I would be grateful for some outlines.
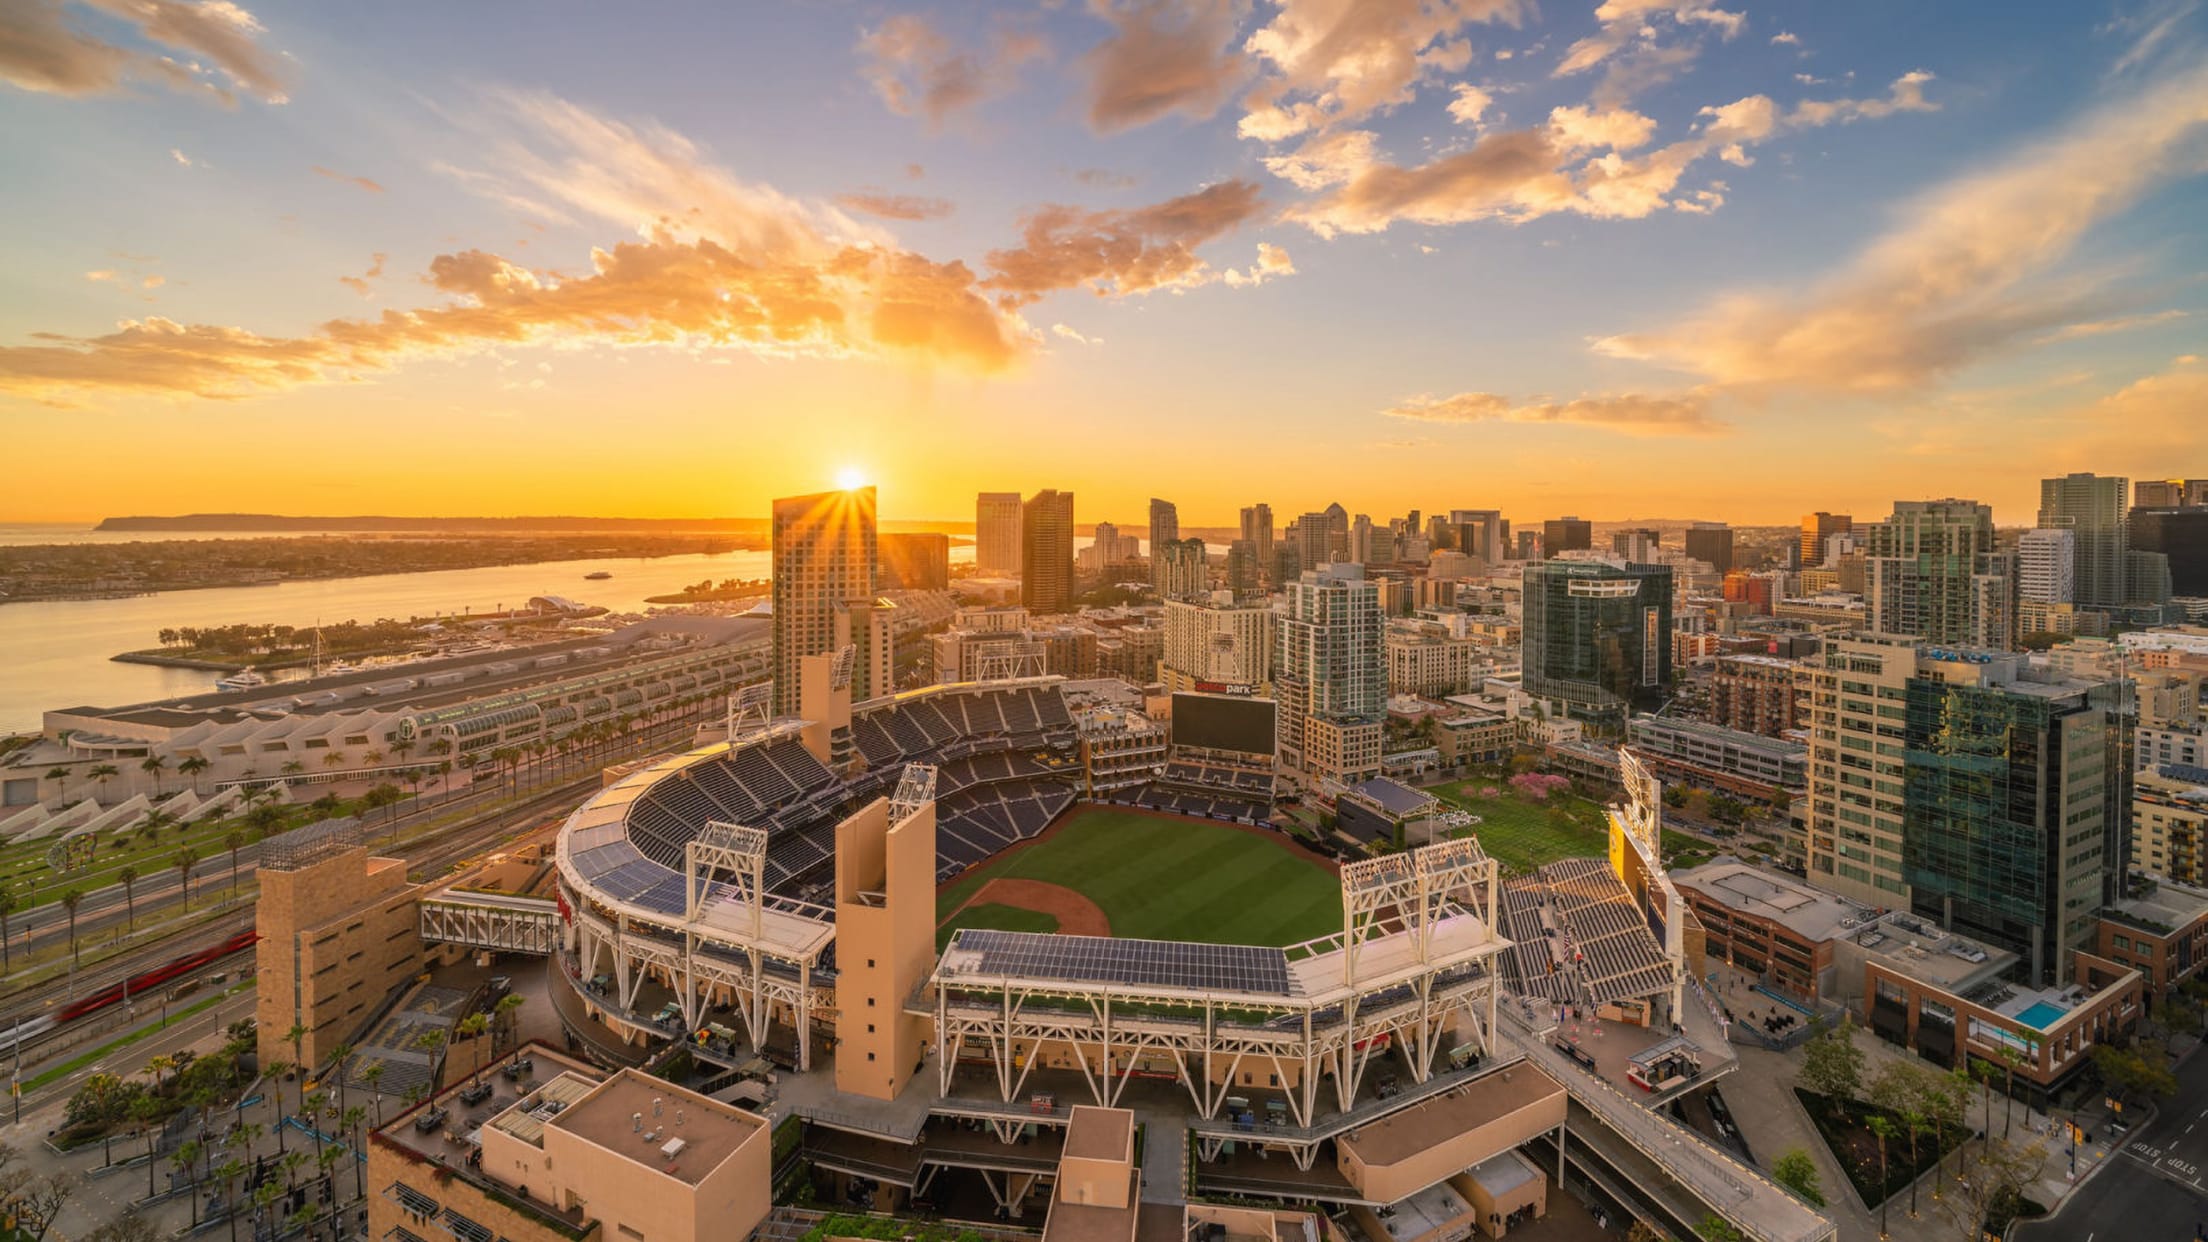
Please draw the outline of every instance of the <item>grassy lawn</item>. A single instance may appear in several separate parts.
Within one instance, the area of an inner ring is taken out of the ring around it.
[[[939,917],[947,915],[990,878],[1023,878],[1060,884],[1089,896],[1105,912],[1115,936],[1228,944],[1283,946],[1341,930],[1339,882],[1330,871],[1264,836],[1226,827],[1100,808],[1082,809],[1049,839],[964,875],[939,894]]]
[[[1433,788],[1432,792],[1483,819],[1474,831],[1486,852],[1513,871],[1526,872],[1562,858],[1604,855],[1608,847],[1608,823],[1604,809],[1596,803],[1561,792],[1552,794],[1546,803],[1530,803],[1512,794],[1498,781],[1476,778]],[[1505,791],[1492,798],[1482,796],[1481,790],[1499,786]]]
[[[938,933],[938,950],[944,947],[956,929],[966,928],[1043,933],[1056,933],[1059,929],[1058,919],[1049,914],[996,903],[980,903],[966,908],[941,926]]]

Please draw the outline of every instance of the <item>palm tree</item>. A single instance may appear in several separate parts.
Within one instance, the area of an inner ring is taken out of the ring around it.
[[[309,1154],[305,1150],[285,1153],[279,1163],[286,1175],[286,1187],[290,1188],[296,1185],[297,1170],[310,1160]]]
[[[234,828],[226,833],[224,841],[229,853],[232,873],[232,891],[235,896],[238,883],[239,853],[246,840],[245,834]]]
[[[195,1228],[198,1224],[198,1182],[197,1165],[203,1146],[199,1140],[189,1139],[179,1145],[169,1158],[173,1169],[184,1174],[191,1189],[192,1207],[192,1223]]]
[[[324,757],[324,766],[333,770],[347,766],[348,760],[344,752],[340,749],[332,749]]]
[[[165,1054],[158,1054],[149,1059],[143,1071],[153,1078],[156,1090],[161,1085],[163,1073],[175,1068],[176,1063],[174,1058]]]
[[[180,761],[177,766],[178,773],[190,779],[193,792],[197,794],[199,787],[198,776],[212,766],[210,761],[199,755],[191,755]]]
[[[1918,1169],[1918,1152],[1917,1141],[1927,1124],[1927,1108],[1925,1103],[1915,1092],[1898,1111],[1909,1142],[1910,1168],[1913,1173]],[[1912,1176],[1910,1186],[1911,1194],[1908,1216],[1912,1219],[1918,1219],[1917,1190],[1921,1177]]]
[[[458,1022],[455,1029],[458,1036],[471,1042],[474,1063],[471,1067],[471,1079],[479,1077],[482,1055],[482,1045],[479,1038],[487,1030],[489,1023],[488,1018],[483,1013],[477,1012],[469,1015]]]
[[[246,824],[263,838],[282,829],[288,819],[282,809],[272,804],[264,804],[252,808],[245,817]]]
[[[304,1070],[307,1064],[303,1055],[303,1042],[306,1035],[310,1033],[312,1029],[303,1024],[296,1022],[286,1032],[282,1038],[294,1047],[296,1064]]]
[[[2013,1117],[2014,1081],[2016,1073],[2025,1066],[2025,1051],[2013,1045],[2004,1043],[1998,1051],[2002,1067],[2006,1077],[2003,1136],[2004,1141],[2008,1138]],[[2036,1060],[2036,1048],[2033,1055]]]
[[[279,1142],[280,1151],[284,1150],[285,1142],[282,1123],[283,1109],[281,1101],[282,1085],[285,1075],[293,1068],[293,1063],[274,1058],[266,1067],[265,1074],[271,1089],[274,1126]]]
[[[280,768],[281,774],[292,775],[303,773],[305,769],[305,764],[302,760],[295,758],[285,762]]]
[[[360,1072],[360,1076],[365,1084],[370,1088],[375,1111],[375,1125],[380,1129],[381,1123],[380,1111],[381,1103],[380,1082],[386,1071],[386,1065],[379,1060],[372,1063]]]
[[[361,1127],[366,1118],[366,1110],[357,1105],[342,1111],[341,1124],[351,1139],[351,1146],[356,1155],[353,1164],[356,1174],[356,1198],[364,1198],[364,1161],[356,1157],[361,1148]]]
[[[1880,1163],[1880,1237],[1882,1241],[1890,1237],[1888,1227],[1887,1206],[1890,1201],[1887,1165],[1887,1141],[1895,1131],[1894,1123],[1884,1115],[1873,1115],[1867,1119],[1867,1126],[1878,1139]]]
[[[1991,1083],[2000,1073],[2000,1069],[1991,1063],[1983,1060],[1971,1060],[1970,1071],[1979,1081],[1982,1087],[1982,1112],[1985,1127],[1981,1146],[1981,1160],[1989,1150],[1992,1141],[1991,1126],[1990,1093]]]
[[[301,1102],[301,1118],[305,1123],[310,1136],[314,1141],[318,1157],[324,1148],[324,1139],[320,1126],[322,1119],[321,1115],[326,1105],[326,1097],[321,1091],[302,1094]]]
[[[58,765],[49,769],[44,775],[45,779],[55,781],[57,785],[57,797],[66,800],[66,782],[72,774],[67,767]]]
[[[340,1110],[344,1109],[346,1104],[346,1088],[344,1064],[354,1054],[355,1046],[347,1042],[341,1042],[332,1046],[329,1052],[331,1071],[337,1078]]]
[[[214,1169],[212,1174],[221,1180],[223,1188],[223,1201],[225,1212],[229,1220],[232,1242],[236,1242],[236,1221],[238,1213],[232,1199],[237,1180],[245,1175],[246,1170],[242,1162],[233,1156]]]
[[[81,962],[77,949],[77,943],[75,923],[78,909],[85,894],[79,889],[72,888],[64,892],[58,900],[64,906],[68,922],[68,934],[73,961]]]
[[[500,1026],[510,1039],[515,1035],[518,1019],[513,1016],[526,1001],[526,997],[513,993],[509,993],[499,999],[494,1009],[501,1020]],[[496,1054],[498,1040],[494,1031],[493,1050]]]
[[[273,1178],[262,1182],[253,1192],[252,1197],[258,1220],[266,1216],[285,1192],[285,1188],[277,1183]]]
[[[134,882],[140,876],[135,866],[125,865],[118,874],[118,880],[125,889],[126,903],[126,931],[134,931]]]
[[[180,875],[180,883],[185,907],[188,911],[190,899],[189,881],[199,859],[198,854],[190,846],[179,850],[172,860]]]
[[[149,753],[139,764],[140,769],[150,776],[153,788],[153,796],[159,798],[161,790],[161,777],[167,766],[167,760],[164,756]]]
[[[108,779],[119,774],[119,769],[112,763],[103,763],[88,769],[87,774],[96,780],[100,791],[100,796],[104,801],[104,789]]]

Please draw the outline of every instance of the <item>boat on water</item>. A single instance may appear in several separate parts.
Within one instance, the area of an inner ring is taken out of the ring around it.
[[[244,669],[219,679],[215,683],[217,689],[228,692],[242,691],[268,685],[271,679],[257,671],[250,669]]]
[[[584,576],[586,580],[604,580],[611,579],[613,576],[610,572],[601,570],[590,573]]]

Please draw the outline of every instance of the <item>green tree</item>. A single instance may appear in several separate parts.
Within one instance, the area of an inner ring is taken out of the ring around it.
[[[1773,1179],[1803,1201],[1813,1207],[1824,1207],[1826,1202],[1821,1190],[1819,1173],[1814,1160],[1806,1148],[1797,1146],[1782,1153],[1774,1162],[1771,1170]]]
[[[229,854],[232,877],[231,891],[234,897],[238,888],[239,855],[243,845],[247,843],[244,833],[234,828],[226,832],[224,842]]]
[[[44,775],[45,779],[57,782],[57,798],[66,801],[66,787],[68,779],[72,774],[67,767],[57,765],[48,769]]]
[[[479,1078],[483,1050],[481,1038],[488,1029],[489,1021],[485,1014],[477,1012],[464,1017],[456,1024],[455,1033],[461,1038],[470,1042],[472,1049],[471,1079]]]
[[[1737,1228],[1720,1216],[1713,1212],[1706,1215],[1695,1227],[1696,1236],[1704,1242],[1743,1242],[1745,1235]]]
[[[508,1041],[515,1041],[518,1025],[517,1011],[526,1003],[526,998],[518,994],[510,992],[500,998],[495,1007],[496,1013],[500,1020],[498,1029],[502,1029]],[[494,1030],[493,1051],[495,1056],[499,1043],[498,1030]]]
[[[161,778],[167,767],[167,758],[157,754],[148,754],[139,764],[140,769],[149,775],[153,797],[159,798],[161,793]]]
[[[1836,1104],[1857,1098],[1862,1090],[1863,1051],[1855,1044],[1852,1016],[1844,1014],[1841,1023],[1811,1039],[1804,1047],[1804,1057],[1798,1080],[1803,1089],[1826,1097]]]
[[[81,962],[77,945],[76,916],[84,895],[80,889],[72,888],[61,894],[59,900],[65,910],[68,926],[68,937],[73,961]]]
[[[190,898],[189,882],[199,858],[195,850],[188,846],[179,850],[172,858],[172,864],[178,870],[180,879],[180,889],[185,909],[189,910]]]
[[[10,942],[9,918],[17,907],[17,900],[13,893],[0,888],[0,973],[12,973],[12,946]]]
[[[101,763],[87,770],[87,774],[97,782],[100,798],[104,802],[104,791],[107,780],[119,774],[119,769],[112,763]]]
[[[134,885],[139,873],[134,865],[127,865],[118,872],[118,880],[125,889],[126,903],[126,931],[134,931]]]
[[[212,766],[210,761],[199,755],[191,755],[178,762],[177,771],[190,780],[193,792],[197,794],[199,788],[198,777]]]

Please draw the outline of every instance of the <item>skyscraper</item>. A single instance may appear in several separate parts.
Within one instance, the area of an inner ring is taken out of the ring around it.
[[[1270,573],[1274,558],[1274,539],[1273,516],[1269,504],[1259,503],[1241,509],[1241,538],[1250,544],[1251,553],[1262,573]]]
[[[1592,549],[1591,522],[1574,516],[1547,520],[1544,524],[1542,546],[1544,556],[1552,558],[1565,551]]]
[[[1348,542],[1350,522],[1347,512],[1338,502],[1329,505],[1325,512],[1327,527],[1326,552],[1328,561],[1350,561]]]
[[[1705,562],[1721,575],[1730,571],[1733,566],[1733,531],[1727,524],[1716,522],[1697,522],[1685,532],[1684,549],[1688,558]]]
[[[2208,505],[2176,508],[2135,508],[2129,515],[2134,552],[2162,555],[2167,560],[2171,589],[2175,595],[2195,597],[2208,596]]]
[[[2029,679],[2019,656],[1928,650],[1918,654],[1918,673],[1907,682],[1902,860],[1913,909],[1943,926],[2015,951],[2024,959],[2028,982],[2042,987],[2070,981],[2071,950],[2089,946],[2100,906],[2121,896],[2122,867],[2129,854],[2116,798],[2121,760],[2111,716],[2115,688],[2077,679]]]
[[[2017,545],[2018,597],[2020,601],[2055,604],[2075,602],[2075,533],[2068,528],[2043,528],[2024,532]]]
[[[2070,530],[2074,533],[2075,604],[2097,608],[2119,608],[2132,598],[2126,579],[2126,555],[2129,549],[2127,499],[2129,484],[2125,478],[2081,473],[2042,480],[2038,527]]]
[[[1671,628],[1672,570],[1668,566],[1605,560],[1541,561],[1526,566],[1523,583],[1521,660],[1523,689],[1534,698],[1559,704],[1571,717],[1620,733],[1631,711],[1659,708],[1671,682]]]
[[[1507,557],[1508,524],[1499,510],[1485,509],[1459,509],[1451,511],[1449,522],[1456,530],[1455,549],[1480,558],[1491,569],[1499,566]]]
[[[1022,603],[1033,615],[1046,615],[1071,611],[1074,591],[1074,493],[1045,490],[1025,501],[1022,507],[1020,569],[1022,581]]]
[[[1335,559],[1330,550],[1332,527],[1330,517],[1323,510],[1304,513],[1293,525],[1293,537],[1298,550],[1300,564],[1307,570],[1332,563]]]
[[[2135,485],[2134,508],[2171,508],[2208,506],[2208,479],[2139,480]]]
[[[1874,632],[1912,636],[1929,643],[2002,649],[2013,646],[2013,560],[1996,550],[1991,508],[1971,500],[1898,501],[1890,519],[1864,530],[1868,625]]]
[[[1613,554],[1628,561],[1653,562],[1661,545],[1661,531],[1654,528],[1632,528],[1612,532]]]
[[[1238,538],[1230,544],[1226,559],[1227,587],[1237,597],[1255,593],[1260,589],[1263,573],[1250,541]]]
[[[1209,592],[1209,568],[1204,540],[1191,538],[1186,540],[1174,539],[1154,546],[1153,561],[1159,595],[1164,600],[1184,599],[1205,594]]]
[[[1151,497],[1149,504],[1149,524],[1148,543],[1154,589],[1163,597],[1166,592],[1163,561],[1161,551],[1166,545],[1179,539],[1177,508],[1172,502]]]
[[[1820,511],[1803,516],[1799,549],[1801,567],[1807,568],[1823,566],[1826,556],[1826,542],[1832,535],[1850,533],[1853,528],[1851,515],[1835,514]]]
[[[1383,652],[1384,622],[1377,584],[1364,578],[1361,566],[1346,563],[1304,573],[1286,586],[1287,605],[1277,622],[1278,643],[1274,669],[1281,710],[1281,754],[1291,768],[1318,780],[1347,786],[1379,773],[1387,687]]]
[[[978,494],[976,526],[976,571],[985,576],[1014,576],[1021,572],[1022,546],[1021,536],[1022,500],[1018,493],[985,493]]]
[[[775,714],[797,714],[801,658],[826,653],[865,638],[876,588],[876,492],[870,487],[775,500],[772,513],[772,640]],[[870,697],[874,688],[854,680],[853,700]],[[863,660],[853,676],[861,678],[872,662]],[[862,610],[855,630],[852,608]]]

